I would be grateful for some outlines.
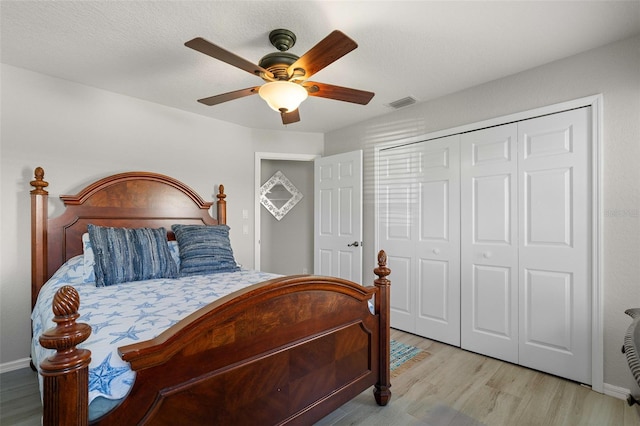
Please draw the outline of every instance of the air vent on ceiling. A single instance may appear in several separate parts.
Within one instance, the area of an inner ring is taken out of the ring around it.
[[[408,96],[392,102],[387,105],[390,107],[396,109],[402,108],[411,105],[415,104],[417,101],[414,97],[410,96]]]

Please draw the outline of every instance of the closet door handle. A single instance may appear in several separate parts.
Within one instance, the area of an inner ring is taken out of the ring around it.
[[[439,252],[441,252],[439,248],[435,248],[431,251],[433,251],[433,253],[437,255],[441,253]]]
[[[488,259],[492,257],[492,253],[489,251],[485,252],[484,251],[483,256],[484,258]]]

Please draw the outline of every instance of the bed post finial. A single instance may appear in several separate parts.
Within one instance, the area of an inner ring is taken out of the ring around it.
[[[224,192],[224,185],[220,184],[219,187],[219,192],[217,195],[217,219],[219,224],[226,224],[226,201],[225,199],[227,195]]]
[[[374,268],[374,272],[379,278],[377,279],[388,281],[386,278],[391,272],[387,265],[387,256],[385,250],[380,250],[378,254],[378,268]]]
[[[390,368],[390,282],[386,277],[392,272],[387,266],[387,256],[383,249],[378,252],[378,267],[374,269],[374,273],[378,276],[374,283],[378,291],[375,301],[375,310],[379,315],[380,323],[379,374],[378,381],[375,385],[374,394],[377,403],[382,406],[386,405],[389,401],[391,397]]]
[[[29,183],[36,189],[31,190],[31,194],[35,194],[42,195],[49,193],[44,189],[49,185],[48,182],[44,181],[44,171],[42,167],[37,167],[34,171],[34,175],[35,179]]]
[[[88,369],[91,351],[83,349],[77,349],[77,345],[85,341],[91,333],[91,328],[88,324],[76,323],[80,301],[77,291],[72,286],[63,286],[55,294],[52,308],[55,315],[53,320],[57,326],[44,332],[39,338],[40,343],[43,347],[57,350],[54,355],[45,359],[40,365],[40,373],[44,379],[43,416],[43,425],[88,425]]]

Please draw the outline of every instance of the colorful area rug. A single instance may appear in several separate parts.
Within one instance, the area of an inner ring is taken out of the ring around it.
[[[427,357],[429,353],[419,348],[396,341],[392,339],[390,342],[390,363],[391,377],[395,377],[404,372],[412,366]]]

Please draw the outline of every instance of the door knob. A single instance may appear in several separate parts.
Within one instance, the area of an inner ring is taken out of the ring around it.
[[[440,254],[440,249],[436,248],[435,248],[431,251],[433,251],[433,253],[437,255]]]
[[[487,259],[488,259],[492,257],[492,253],[489,251],[488,251],[483,254],[483,257]]]
[[[354,242],[347,245],[349,247],[359,247],[360,245],[361,244],[357,241],[354,241]]]

